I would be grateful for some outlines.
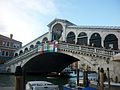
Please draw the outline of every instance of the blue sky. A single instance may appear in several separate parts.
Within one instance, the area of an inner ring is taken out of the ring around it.
[[[56,18],[66,19],[78,25],[88,25],[111,26],[120,26],[120,0],[0,0],[0,34],[7,36],[12,33],[14,35],[13,38],[22,42],[23,42],[23,45],[38,37],[48,31],[47,24],[49,23]]]

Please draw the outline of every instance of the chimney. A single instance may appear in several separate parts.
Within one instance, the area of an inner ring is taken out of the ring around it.
[[[13,39],[13,34],[10,34],[10,39]]]

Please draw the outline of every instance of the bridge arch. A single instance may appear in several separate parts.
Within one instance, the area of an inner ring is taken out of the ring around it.
[[[116,35],[112,34],[108,34],[105,38],[104,43],[104,47],[107,49],[112,49],[117,50],[118,48],[118,37],[117,39]]]
[[[101,47],[101,37],[99,33],[93,33],[90,38],[90,46]]]
[[[82,32],[78,35],[77,40],[77,44],[82,45],[87,45],[87,40],[88,38],[86,33],[84,32]]]
[[[71,33],[70,31],[67,35],[67,43],[75,44],[75,33],[71,31]]]
[[[35,47],[36,47],[41,44],[40,41],[37,41],[35,45]]]
[[[62,35],[63,30],[63,26],[59,23],[58,23],[54,25],[52,29],[52,40],[57,40],[58,41]]]
[[[18,52],[17,54],[16,52],[14,56],[17,57],[18,56]]]
[[[19,55],[23,54],[23,50],[20,50]]]
[[[28,52],[28,48],[27,47],[24,49],[24,53]]]
[[[32,46],[31,44],[29,50],[33,49],[34,47],[33,43]]]
[[[46,37],[44,37],[42,41],[44,43],[48,41],[48,38]]]
[[[84,57],[83,54],[86,54],[84,53],[79,54],[81,53],[77,53],[73,51],[74,52],[69,51],[65,52],[67,51],[62,51],[62,52],[67,54],[68,55],[73,56],[73,57],[78,59],[79,61],[79,68],[83,70],[84,69],[86,69],[86,67],[89,67],[89,71],[90,70],[96,71],[97,69],[95,65],[94,67],[95,61],[90,61],[90,57],[89,59],[88,55]],[[76,61],[75,63],[77,63]],[[91,60],[92,60],[92,59],[91,58]]]
[[[34,73],[39,72],[43,72],[47,73],[54,72],[60,72],[69,65],[73,63],[74,62],[78,61],[79,59],[76,58],[69,55],[62,53],[60,53],[56,52],[58,53],[54,52],[47,52],[49,53],[38,54],[35,56],[31,58],[26,62],[23,64],[22,63],[22,68],[23,68],[28,72],[34,71]]]
[[[36,45],[39,45],[40,43],[40,41],[38,41],[37,40]]]

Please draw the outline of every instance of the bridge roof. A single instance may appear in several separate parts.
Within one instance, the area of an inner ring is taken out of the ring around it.
[[[84,26],[80,25],[82,26],[68,26],[68,28],[72,28],[83,29],[102,29],[115,30],[120,30],[120,26]]]
[[[74,62],[78,61],[79,60],[73,57],[62,53],[49,52],[47,53],[40,54],[36,56],[27,62],[23,67],[24,69],[25,67],[26,72],[46,72],[44,73],[48,72],[46,73],[51,72],[60,72],[69,65],[73,63]]]
[[[57,21],[59,21],[67,24],[68,25],[73,25],[71,26],[75,25],[75,24],[65,19],[60,19],[56,18],[46,26],[51,27],[51,25],[52,25]]]

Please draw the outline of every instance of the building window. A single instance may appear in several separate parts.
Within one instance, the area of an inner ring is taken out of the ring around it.
[[[3,41],[2,44],[4,47],[6,43]]]
[[[6,55],[5,54],[5,51],[2,51],[2,56]]]
[[[15,44],[14,42],[13,47],[16,48],[20,48],[20,45],[19,44]]]
[[[7,41],[7,47],[11,46],[10,45],[9,41],[8,43]]]
[[[6,56],[9,56],[9,52],[6,52]]]

